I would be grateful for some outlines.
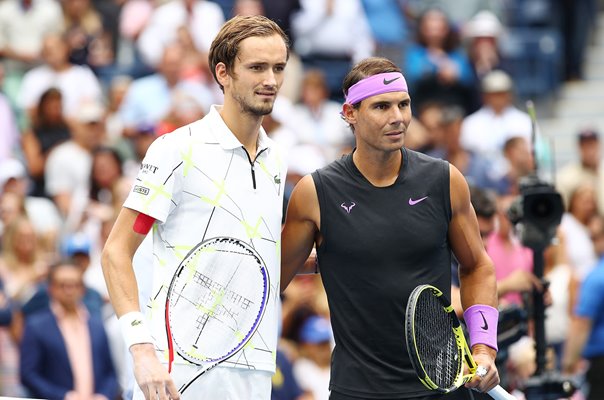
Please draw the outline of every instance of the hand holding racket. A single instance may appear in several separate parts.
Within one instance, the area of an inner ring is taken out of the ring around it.
[[[450,303],[444,296],[440,290],[430,285],[419,285],[414,289],[409,298],[406,311],[406,342],[412,365],[421,382],[429,389],[445,393],[456,390],[469,381],[476,375],[485,377],[487,370],[482,366],[478,366],[473,358],[464,336],[460,323]],[[487,393],[496,400],[514,400],[516,398],[497,385]],[[466,366],[469,373],[464,372]]]
[[[249,341],[261,322],[268,299],[270,284],[267,269],[257,252],[249,244],[235,238],[219,237],[204,241],[191,250],[178,267],[170,284],[166,300],[165,311],[170,371],[175,352],[184,359],[200,367],[197,373],[178,389],[181,394],[196,380],[203,374],[239,352]]]

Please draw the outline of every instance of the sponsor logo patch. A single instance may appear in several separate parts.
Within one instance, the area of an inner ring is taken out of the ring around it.
[[[148,173],[155,174],[156,170],[157,172],[158,167],[151,164],[145,163],[144,163],[141,165],[141,169],[143,173]]]
[[[137,185],[135,185],[133,189],[133,192],[138,193],[144,195],[148,195],[149,191],[149,189],[145,187]]]

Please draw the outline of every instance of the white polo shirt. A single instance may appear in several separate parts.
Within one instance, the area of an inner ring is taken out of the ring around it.
[[[280,244],[283,192],[287,165],[281,158],[281,151],[261,128],[256,159],[252,165],[245,149],[224,123],[216,106],[212,106],[210,113],[202,119],[158,138],[150,147],[144,159],[139,173],[124,206],[149,215],[157,220],[153,230],[153,287],[149,301],[143,308],[148,320],[160,360],[168,362],[165,316],[166,293],[176,268],[191,249],[204,240],[220,236],[237,238],[251,245],[260,255],[266,264],[270,278],[270,291],[265,313],[260,326],[242,351],[221,365],[270,371],[275,369],[275,355],[277,340],[280,269]],[[174,363],[189,363],[175,354]],[[179,329],[173,323],[172,330]]]

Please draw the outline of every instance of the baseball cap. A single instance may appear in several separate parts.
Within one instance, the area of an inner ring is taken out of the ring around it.
[[[584,129],[579,132],[577,136],[578,138],[579,143],[580,143],[591,140],[595,140],[595,141],[599,140],[599,133],[596,131],[592,129]]]
[[[310,316],[305,322],[302,326],[300,333],[300,338],[301,342],[305,343],[309,343],[316,344],[330,341],[332,336],[331,331],[331,326],[329,320],[323,317],[317,316]]]
[[[9,158],[2,161],[0,161],[0,192],[2,192],[6,183],[11,179],[18,179],[27,177],[27,173],[24,165],[18,160],[13,158]]]
[[[465,36],[470,38],[485,37],[499,37],[503,31],[503,28],[497,16],[490,11],[486,10],[482,10],[469,20],[466,25],[464,30]]]
[[[84,101],[80,106],[77,111],[75,116],[78,121],[84,123],[89,123],[102,121],[104,117],[105,113],[105,109],[103,105],[96,101]]]
[[[63,243],[62,249],[64,256],[68,257],[72,257],[76,254],[90,254],[91,246],[91,242],[87,235],[80,233],[76,233],[67,237]]]
[[[481,84],[482,92],[485,93],[490,93],[507,92],[512,90],[513,86],[512,78],[505,72],[501,70],[493,70],[485,75],[482,80]]]

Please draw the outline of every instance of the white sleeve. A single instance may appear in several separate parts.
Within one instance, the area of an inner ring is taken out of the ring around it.
[[[375,48],[375,46],[371,30],[366,14],[360,1],[356,3],[357,13],[357,20],[354,26],[356,39],[354,40],[353,53],[353,62],[358,62],[373,55]]]
[[[103,91],[99,80],[92,70],[88,66],[83,66],[83,80],[87,81],[86,83],[87,97],[95,101],[103,102]]]
[[[327,18],[326,7],[325,2],[321,1],[307,0],[302,0],[300,3],[301,7],[300,10],[293,13],[291,19],[292,31],[295,35],[297,37],[308,35],[314,31],[323,20]]]
[[[70,173],[71,169],[70,164],[70,157],[65,157],[66,153],[64,152],[62,147],[57,147],[50,152],[45,165],[45,189],[50,196],[55,196],[62,193],[71,192],[76,185],[76,183]]]
[[[34,69],[25,74],[18,92],[16,102],[18,106],[21,110],[25,110],[29,109],[33,107],[37,104],[40,94],[40,90],[36,88],[36,83],[34,80],[34,75],[31,73],[35,73],[36,69]]]
[[[204,14],[200,16],[196,14],[193,23],[189,25],[189,29],[193,37],[194,42],[197,49],[203,52],[208,52],[214,39],[220,30],[225,21],[223,12],[218,4],[210,2],[203,2],[199,7],[204,9],[200,11]]]
[[[135,210],[150,216],[159,221],[164,222],[179,200],[182,188],[182,158],[177,141],[180,136],[176,133],[171,133],[160,137],[154,141],[148,150],[142,162],[138,175],[124,204],[125,207]]]
[[[175,32],[167,22],[162,19],[163,13],[160,11],[165,10],[160,7],[153,12],[146,27],[144,28],[137,41],[137,46],[145,63],[152,67],[156,67],[160,61],[166,44],[172,42],[175,38]]]

